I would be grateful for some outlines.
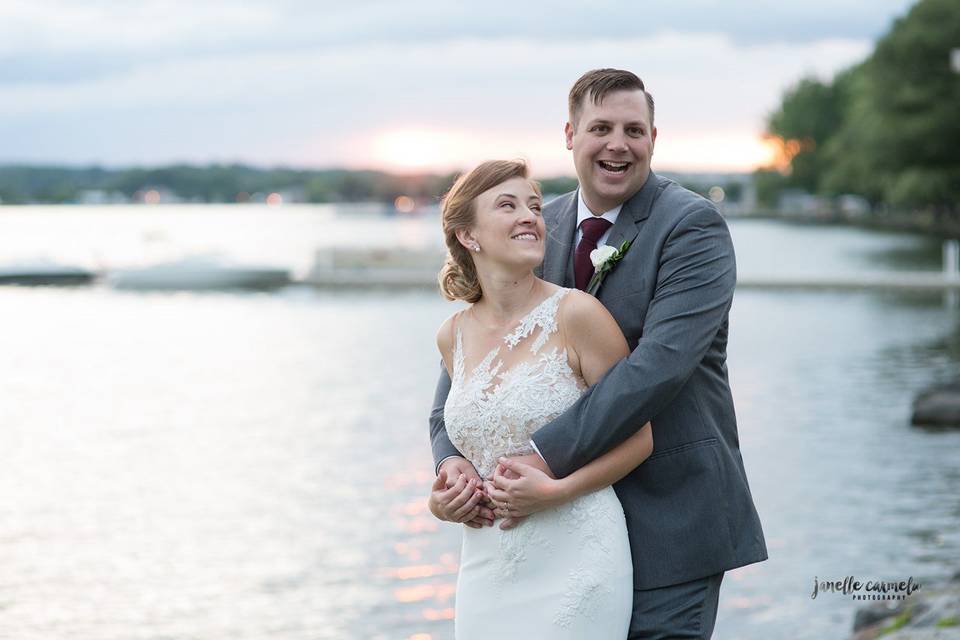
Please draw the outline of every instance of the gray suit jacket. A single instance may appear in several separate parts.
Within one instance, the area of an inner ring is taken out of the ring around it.
[[[632,354],[614,366],[569,409],[536,432],[532,439],[556,476],[566,476],[628,438],[648,421],[652,422],[654,451],[648,459],[614,486],[625,510],[634,564],[634,587],[642,590],[682,583],[768,558],[760,522],[751,497],[739,449],[738,431],[726,368],[728,317],[736,279],[735,256],[726,222],[711,203],[671,181],[651,173],[643,188],[625,203],[606,243],[617,248],[625,239],[633,242],[626,254],[605,279],[597,295],[624,331]],[[577,197],[574,191],[545,206],[547,241],[542,278],[572,288]],[[446,436],[442,414],[450,383],[442,366],[430,422],[435,461],[459,454]]]

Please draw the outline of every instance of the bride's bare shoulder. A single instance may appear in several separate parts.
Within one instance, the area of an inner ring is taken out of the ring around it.
[[[445,367],[447,368],[448,374],[452,375],[453,352],[455,337],[455,328],[457,320],[463,310],[460,310],[450,315],[440,326],[437,332],[436,338],[437,346],[443,358]]]
[[[564,295],[561,306],[562,321],[566,324],[568,329],[576,329],[591,326],[598,322],[603,323],[614,321],[609,312],[597,298],[579,289],[571,289]]]
[[[571,290],[564,298],[564,307],[561,311],[560,321],[568,344],[582,357],[585,353],[613,351],[619,352],[627,349],[627,343],[616,320],[597,298],[580,290]]]

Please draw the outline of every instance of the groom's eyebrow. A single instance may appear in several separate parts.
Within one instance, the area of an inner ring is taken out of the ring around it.
[[[600,118],[592,120],[587,123],[591,125],[595,124],[599,124],[612,125],[613,123],[612,121],[605,119]],[[635,121],[630,121],[626,123],[626,126],[646,126],[645,122],[641,120],[637,120]]]

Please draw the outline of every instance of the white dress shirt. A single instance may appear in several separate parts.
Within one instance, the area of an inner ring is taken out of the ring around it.
[[[582,192],[578,189],[577,227],[576,232],[575,245],[579,245],[582,235],[581,223],[587,218],[596,217],[586,204],[582,196]],[[622,203],[599,216],[611,222],[611,225],[599,239],[597,243],[597,247],[605,245],[607,240],[618,217],[623,205]]]

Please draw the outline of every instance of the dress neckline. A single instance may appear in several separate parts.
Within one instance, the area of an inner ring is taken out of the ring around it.
[[[539,326],[541,330],[540,334],[531,344],[531,352],[536,354],[546,342],[550,334],[557,330],[556,313],[555,308],[549,318],[544,318],[541,311],[551,303],[564,295],[570,289],[560,286],[556,291],[548,296],[534,307],[515,324],[513,329],[501,338],[510,351]],[[466,373],[464,360],[462,330],[457,323],[454,356],[454,378],[462,379]],[[493,360],[500,351],[502,345],[496,344],[480,362],[472,368],[474,375],[480,370],[488,370]],[[491,376],[496,374],[504,363],[501,359],[491,372]]]
[[[531,309],[522,317],[513,324],[513,328],[503,335],[501,339],[511,349],[524,337],[530,333],[537,323],[531,323],[530,319],[547,304],[567,290],[565,287],[559,287],[556,291],[549,295]],[[461,328],[458,322],[457,329],[458,337],[461,333]]]

